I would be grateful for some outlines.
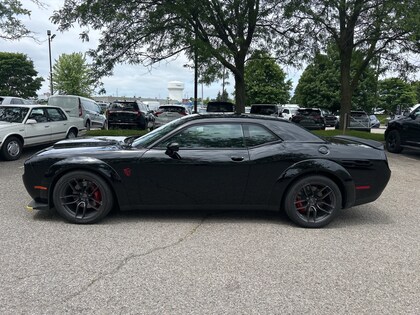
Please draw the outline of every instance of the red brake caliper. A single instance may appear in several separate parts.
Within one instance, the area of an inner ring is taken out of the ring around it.
[[[303,214],[305,213],[305,208],[302,202],[304,200],[300,200],[297,196],[296,198],[295,205],[297,211],[298,211]]]
[[[95,202],[99,204],[100,203],[102,199],[101,197],[101,193],[99,189],[97,190],[93,193],[93,195]]]

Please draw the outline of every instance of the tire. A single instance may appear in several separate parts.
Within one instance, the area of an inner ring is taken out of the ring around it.
[[[2,156],[5,160],[10,161],[19,159],[22,153],[23,146],[22,142],[16,137],[12,136],[6,139],[3,143],[1,150],[1,154]]]
[[[71,129],[68,133],[66,137],[66,139],[75,139],[77,136],[77,132],[73,129]]]
[[[388,134],[386,138],[386,147],[389,152],[394,153],[398,153],[402,152],[403,148],[401,146],[401,139],[400,134],[398,130],[391,130]]]
[[[106,119],[102,127],[103,130],[108,130],[109,129],[108,122]]]
[[[325,226],[331,222],[337,214],[342,205],[342,198],[340,190],[336,184],[329,178],[322,176],[309,176],[296,180],[288,190],[284,202],[284,208],[288,217],[299,226],[309,228],[319,228]]]
[[[91,124],[89,120],[86,122],[86,130],[89,131],[91,130]]]
[[[53,200],[56,210],[63,218],[72,223],[85,224],[95,223],[101,220],[109,213],[113,206],[113,194],[108,184],[99,176],[90,172],[84,171],[75,171],[66,174],[59,179],[56,184],[53,191]]]

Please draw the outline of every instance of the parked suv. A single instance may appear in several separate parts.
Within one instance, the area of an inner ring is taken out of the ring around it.
[[[148,128],[153,129],[155,121],[155,117],[154,116],[149,109],[146,104],[138,101],[116,101],[111,103],[107,111],[108,126],[110,130],[111,129],[117,127],[121,128],[128,127],[136,128],[144,130]]]
[[[273,104],[252,104],[250,109],[250,113],[252,114],[265,115],[275,116],[277,117],[281,116],[281,112],[280,111],[281,107],[279,105]]]
[[[325,130],[325,120],[321,110],[318,108],[299,108],[296,113],[296,115],[292,117],[291,121],[298,124],[307,129],[312,130]]]
[[[10,96],[0,96],[0,104],[2,105],[6,105],[13,104],[11,105],[20,104],[25,104],[25,100],[22,98]]]
[[[390,121],[387,128],[385,132],[386,147],[389,152],[396,153],[400,153],[404,147],[408,147],[418,149],[420,149],[420,107],[418,107],[408,115],[398,119]]]
[[[92,128],[101,128],[106,129],[107,125],[106,117],[101,113],[101,108],[94,100],[87,98],[79,96],[71,95],[54,95],[49,97],[48,101],[48,105],[57,106],[61,107],[70,117],[76,117],[83,118],[86,129],[89,130]]]

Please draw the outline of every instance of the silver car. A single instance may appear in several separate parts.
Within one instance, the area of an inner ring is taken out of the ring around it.
[[[154,114],[156,118],[155,119],[155,128],[159,127],[174,120],[184,116],[188,115],[188,111],[185,106],[181,105],[161,105]]]

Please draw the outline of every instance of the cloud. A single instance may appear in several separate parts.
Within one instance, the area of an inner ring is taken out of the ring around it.
[[[56,26],[49,19],[51,15],[63,5],[64,0],[42,0],[46,4],[45,8],[41,8],[28,1],[22,1],[23,5],[32,12],[30,17],[23,17],[22,19],[28,28],[35,33],[37,40],[26,38],[16,42],[0,42],[2,51],[24,53],[32,60],[38,75],[45,79],[41,88],[37,93],[41,95],[49,91],[49,56],[47,30],[51,30],[52,34],[56,35],[51,43],[51,54],[53,62],[62,54],[70,54],[74,52],[85,52],[96,47],[98,42],[99,32],[90,32],[90,42],[83,42],[80,38],[81,29],[76,26],[63,33],[58,31]],[[192,69],[183,66],[188,62],[185,56],[180,56],[174,60],[164,61],[156,65],[151,69],[138,65],[120,64],[115,67],[112,76],[103,78],[106,95],[119,96],[134,96],[146,98],[154,98],[165,99],[168,95],[167,85],[171,81],[180,81],[185,84],[184,97],[189,98],[194,96],[194,73]],[[217,82],[207,86],[198,86],[198,97],[215,98],[222,87],[222,82]],[[229,94],[233,99],[234,82],[231,74],[230,83],[226,87]],[[294,71],[290,77],[296,86],[298,72]]]

